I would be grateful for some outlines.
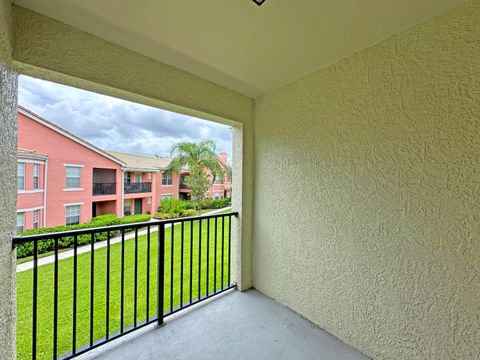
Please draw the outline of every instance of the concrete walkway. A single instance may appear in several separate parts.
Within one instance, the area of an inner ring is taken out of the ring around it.
[[[54,255],[50,255],[38,259],[38,266],[42,266],[48,264],[53,263],[55,259]],[[32,269],[33,267],[33,261],[29,261],[17,265],[17,272],[20,272]],[[74,253],[73,249],[58,253],[58,259],[61,260],[66,259],[72,257]],[[91,251],[91,245],[89,244],[77,247],[77,254],[87,253]],[[201,215],[211,215],[216,214],[232,208],[230,207],[214,210],[207,213]],[[94,243],[94,249],[102,248],[107,246],[107,241],[102,241]],[[119,235],[111,237],[110,244],[115,244],[121,242],[121,236]],[[129,233],[125,234],[125,240],[133,239],[135,236],[134,231]],[[138,232],[139,236],[148,234],[146,229]],[[157,228],[155,227],[150,229],[150,234],[157,232]],[[165,228],[171,227],[171,224],[167,224]],[[181,223],[177,223],[175,226],[179,225]]]
[[[109,343],[79,357],[79,359],[144,360],[156,359],[197,360],[363,360],[370,359],[287,308],[255,290],[250,290],[243,293],[234,290],[205,304],[199,304],[193,309],[166,319],[166,326],[156,329],[151,325]]]

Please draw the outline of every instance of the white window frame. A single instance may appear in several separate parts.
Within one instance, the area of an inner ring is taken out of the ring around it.
[[[215,176],[214,183],[218,185],[220,185],[224,184],[224,177],[222,176],[217,176],[219,175]]]
[[[128,211],[131,215],[132,213],[132,202],[130,199],[124,202],[123,215],[124,213],[124,216],[127,211],[126,209],[128,208]]]
[[[17,190],[25,190],[25,175],[26,169],[25,162],[18,162],[17,165]],[[22,175],[20,175],[20,169],[22,169]],[[20,179],[22,179],[21,183],[20,180]]]
[[[171,174],[167,174],[163,173],[162,176],[162,186],[165,187],[169,187],[173,186],[173,175]],[[170,181],[167,180],[169,179]],[[165,179],[165,184],[164,182]]]
[[[40,210],[38,209],[33,211],[33,229],[38,229],[40,226]]]
[[[40,185],[40,180],[39,176],[40,172],[40,165],[35,163],[33,165],[33,189],[39,189]]]
[[[67,191],[83,190],[81,187],[81,179],[82,173],[81,168],[82,166],[69,165],[65,165],[65,186],[64,190]],[[69,176],[69,170],[74,170],[78,171],[78,177],[76,176]],[[78,179],[78,184],[73,184],[74,185],[73,187],[71,183],[69,186],[69,178],[72,179]]]
[[[142,173],[138,172],[136,172],[135,175],[135,183],[142,183]]]
[[[81,204],[65,204],[65,224],[68,225],[73,225],[80,224],[81,222]],[[68,219],[73,217],[78,217],[78,222],[71,222],[69,223]],[[72,214],[71,212],[69,215],[69,211],[76,210],[78,209],[78,214],[77,216],[76,211]]]
[[[25,212],[17,212],[16,225],[16,229],[18,234],[25,230]],[[21,225],[19,225],[19,217],[21,217]],[[21,228],[21,230],[18,229]]]
[[[161,198],[162,200],[168,198],[174,198],[174,194],[172,193],[165,193],[161,195]]]

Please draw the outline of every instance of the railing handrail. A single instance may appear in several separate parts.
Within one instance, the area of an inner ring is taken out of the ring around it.
[[[205,215],[159,220],[153,220],[128,224],[111,225],[100,227],[96,227],[81,229],[38,234],[19,236],[12,237],[12,244],[15,248],[17,245],[32,241],[39,241],[49,239],[61,238],[68,236],[82,235],[108,231],[127,229],[136,229],[147,226],[152,226],[164,224],[169,224],[185,222],[195,220],[225,217],[226,216],[233,216],[238,217],[239,213],[237,212],[231,212],[227,213],[215,214],[209,215]]]

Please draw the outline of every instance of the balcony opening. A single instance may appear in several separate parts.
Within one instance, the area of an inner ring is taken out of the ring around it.
[[[234,288],[236,284],[232,274],[232,228],[239,215],[231,209],[230,198],[232,193],[231,142],[232,136],[230,127],[41,80],[21,76],[19,84],[18,172],[19,176],[17,229],[20,235],[13,239],[17,254],[17,353],[19,359],[40,358],[75,357],[149,324],[162,324],[164,319],[176,313]],[[199,158],[188,159],[178,169],[170,165],[187,154],[189,145],[202,151]],[[194,178],[195,160],[202,166],[203,178]],[[205,189],[199,199],[196,181],[205,180]],[[213,158],[217,167],[206,168]]]

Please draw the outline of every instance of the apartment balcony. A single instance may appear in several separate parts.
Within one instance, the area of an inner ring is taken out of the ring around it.
[[[138,183],[125,183],[124,186],[124,191],[126,194],[141,193],[146,193],[151,192],[151,187],[152,183],[150,182],[140,182]]]
[[[232,222],[236,220],[238,213],[232,213],[122,225],[19,237],[13,239],[15,246],[30,250],[33,260],[22,264],[18,273],[19,314],[29,314],[18,318],[17,327],[20,338],[17,354],[19,358],[39,358],[126,359],[145,360],[154,358],[171,359],[183,358],[228,359],[368,359],[290,310],[255,290],[242,293],[235,290],[237,284],[232,281]],[[40,248],[53,251],[53,255],[39,258]],[[72,247],[60,253],[60,247]]]
[[[116,194],[116,185],[115,181],[110,183],[93,183],[93,191],[92,191],[94,196],[99,195],[111,195]]]
[[[190,188],[186,184],[182,182],[181,184],[180,182],[179,189],[182,190],[190,190]]]

